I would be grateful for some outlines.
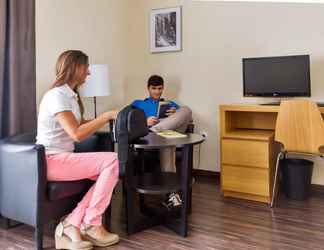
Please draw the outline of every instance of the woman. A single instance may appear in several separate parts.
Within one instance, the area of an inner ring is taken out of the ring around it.
[[[51,89],[45,94],[41,102],[39,111],[38,122],[37,143],[45,146],[47,163],[47,178],[51,181],[72,181],[89,178],[96,181],[74,210],[57,227],[55,233],[55,241],[56,249],[79,249],[86,250],[91,249],[95,246],[106,246],[114,244],[119,241],[118,235],[110,233],[102,226],[102,216],[110,202],[113,190],[118,180],[119,170],[119,165],[116,154],[112,152],[73,153],[74,149],[74,142],[82,141],[93,134],[110,120],[115,119],[117,115],[117,111],[110,111],[102,114],[94,120],[87,121],[82,118],[83,106],[80,98],[77,92],[78,87],[82,85],[89,74],[88,63],[88,56],[81,51],[73,50],[69,50],[61,54],[58,59],[56,65],[56,78]]]

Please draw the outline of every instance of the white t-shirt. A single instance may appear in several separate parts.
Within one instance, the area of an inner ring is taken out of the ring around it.
[[[77,94],[70,88],[68,84],[67,84],[54,88],[48,91],[44,96],[40,104],[38,117],[37,132],[37,144],[43,144],[46,150],[46,154],[55,154],[65,152],[74,152],[74,142],[72,138],[66,133],[60,124],[55,116],[58,113],[64,111],[71,111],[74,115],[79,123],[81,122],[81,115],[79,106],[77,100]]]

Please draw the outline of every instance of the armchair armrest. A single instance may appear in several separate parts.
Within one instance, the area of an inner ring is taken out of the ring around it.
[[[43,211],[37,204],[43,204],[46,196],[46,167],[45,150],[43,146],[30,142],[24,137],[27,140],[20,140],[22,137],[13,136],[0,142],[0,204],[1,214],[5,217],[23,222],[30,225],[35,225],[40,218],[36,218],[36,211]]]
[[[78,143],[75,143],[75,152],[103,152],[101,151],[113,152],[114,150],[114,143],[112,139],[112,135],[111,132],[96,132],[96,133],[83,141]]]

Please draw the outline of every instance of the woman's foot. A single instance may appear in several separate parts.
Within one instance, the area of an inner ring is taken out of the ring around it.
[[[119,242],[119,236],[116,234],[111,233],[106,230],[102,225],[98,226],[86,226],[82,227],[81,231],[83,238],[93,243],[94,246],[105,247],[105,246],[109,246],[115,244]]]
[[[55,232],[55,248],[58,249],[79,250],[89,250],[93,248],[93,244],[91,242],[83,240],[80,233],[80,230],[67,222],[62,222],[57,225]]]

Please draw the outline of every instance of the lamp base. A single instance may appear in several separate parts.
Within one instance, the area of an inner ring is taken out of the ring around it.
[[[94,96],[94,112],[95,120],[97,118],[97,114],[96,103],[96,96]]]

